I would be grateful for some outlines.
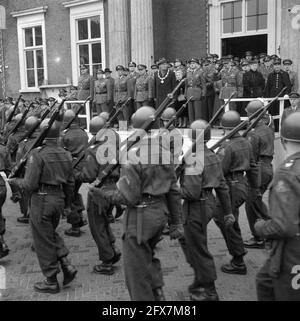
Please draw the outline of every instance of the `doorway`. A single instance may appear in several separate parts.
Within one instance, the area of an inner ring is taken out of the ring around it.
[[[238,37],[222,39],[222,55],[224,56],[232,54],[234,57],[245,58],[245,51],[252,51],[256,55],[263,53],[268,53],[268,34],[263,35],[251,36],[242,37]]]

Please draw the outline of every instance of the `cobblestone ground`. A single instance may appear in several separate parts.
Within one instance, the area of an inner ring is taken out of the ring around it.
[[[70,286],[63,288],[59,294],[53,295],[40,294],[33,291],[33,284],[42,278],[36,255],[31,249],[31,235],[29,226],[20,224],[16,220],[19,215],[19,209],[17,205],[12,203],[8,197],[3,212],[7,219],[7,230],[5,238],[10,249],[10,255],[0,260],[0,264],[6,269],[6,290],[0,290],[3,300],[13,301],[18,300],[33,301],[37,300],[46,301],[68,301],[79,300],[90,301],[99,300],[103,301],[130,300],[125,284],[121,261],[116,264],[116,273],[110,277],[92,273],[93,265],[97,263],[97,250],[87,225],[82,229],[83,233],[80,238],[75,238],[64,236],[65,241],[71,252],[70,258],[79,271],[77,277]],[[246,260],[248,271],[247,276],[233,276],[224,274],[220,270],[221,265],[230,259],[224,240],[215,224],[211,222],[208,229],[209,241],[209,247],[214,256],[218,274],[217,287],[221,300],[256,300],[255,289],[255,275],[265,258],[264,250],[249,250]],[[157,256],[161,259],[165,284],[166,299],[175,301],[182,300],[188,300],[187,286],[193,281],[193,271],[186,262],[181,249],[176,241],[170,241],[166,235],[157,247]],[[242,208],[240,219],[244,239],[250,236],[244,208]],[[122,219],[113,224],[113,229],[117,238],[117,244],[121,249]],[[58,230],[62,235],[68,224],[62,219]],[[82,189],[84,196],[86,193],[86,185]],[[60,280],[62,276],[58,275]]]

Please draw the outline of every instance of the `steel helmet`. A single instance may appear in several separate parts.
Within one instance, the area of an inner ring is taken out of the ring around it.
[[[153,107],[147,106],[143,106],[136,111],[132,118],[132,124],[133,128],[142,128],[143,124],[144,126],[145,121],[149,120],[149,118],[153,117],[155,113],[155,109]]]
[[[166,108],[161,117],[162,120],[164,121],[168,121],[172,119],[176,114],[176,110],[174,108],[170,107],[168,108]]]
[[[58,138],[60,134],[60,131],[61,127],[59,122],[55,120],[49,131],[46,137],[49,138]],[[43,131],[48,125],[50,118],[43,120],[40,126],[41,131]]]
[[[66,124],[73,119],[74,119],[75,115],[74,111],[70,109],[66,110],[63,116],[63,123]]]
[[[225,129],[232,129],[236,127],[236,126],[240,124],[241,120],[240,115],[238,112],[234,111],[229,111],[225,113],[224,113],[221,120],[221,126]]]
[[[205,143],[211,139],[211,128],[207,121],[200,119],[193,122],[190,127],[191,130],[189,132],[189,137],[193,140],[197,139],[197,137],[205,128],[204,136],[203,138]],[[198,135],[197,133],[198,131]]]
[[[107,112],[101,112],[99,115],[99,117],[101,117],[107,121],[109,120],[109,118],[110,114]]]
[[[106,122],[106,120],[102,117],[98,116],[96,116],[92,118],[90,122],[90,132],[92,135],[96,135],[99,131],[100,130],[105,126]]]
[[[30,131],[33,128],[39,123],[39,119],[38,118],[34,116],[31,116],[27,118],[25,122],[25,129],[26,131]]]
[[[246,110],[248,114],[253,114],[264,107],[264,105],[262,101],[260,100],[256,100],[252,101],[247,105]]]
[[[281,138],[287,141],[298,142],[300,143],[300,112],[296,112],[291,114],[284,120],[284,121],[281,128]]]

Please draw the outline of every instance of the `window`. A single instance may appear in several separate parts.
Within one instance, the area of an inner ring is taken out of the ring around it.
[[[234,33],[241,32],[242,30],[242,1],[235,1],[233,2],[224,3],[222,4],[223,16],[223,33]]]
[[[247,30],[249,31],[258,30],[262,30],[267,29],[268,23],[268,0],[247,0],[247,17],[246,15],[247,23]]]
[[[25,60],[24,58],[25,63],[26,87],[29,88],[36,88],[40,86],[44,83],[44,60],[43,45],[42,26],[34,26],[36,27],[25,28],[23,29],[24,37],[24,52]]]
[[[97,69],[102,68],[101,30],[100,23],[100,16],[95,16],[82,19],[77,19],[77,43],[79,59],[79,65],[84,64],[88,66],[91,74],[96,76]]]

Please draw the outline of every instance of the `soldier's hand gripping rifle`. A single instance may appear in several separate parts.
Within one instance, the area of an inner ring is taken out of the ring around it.
[[[77,116],[78,118],[79,113],[84,109],[87,103],[91,98],[90,95],[85,101],[82,105],[81,103],[73,118],[68,122],[64,128],[64,130],[68,129],[72,124],[76,118]]]
[[[144,123],[140,131],[138,129],[139,135],[131,135],[129,138],[135,136],[136,136],[136,140],[129,140],[128,138],[123,142],[120,147],[120,151],[122,146],[126,145],[126,150],[128,151],[141,140],[146,133],[152,128],[155,123],[161,116],[163,112],[172,99],[175,94],[179,89],[184,82],[185,82],[185,78],[180,81],[180,82],[175,88],[172,93],[168,94],[164,101],[161,104],[155,112],[155,114]],[[101,174],[99,179],[97,181],[96,188],[101,188],[103,185],[105,181],[113,172],[119,165],[119,161],[115,164],[108,164],[104,169]]]
[[[11,119],[12,121],[14,115],[15,115],[17,109],[21,98],[22,97],[22,93],[18,98],[16,102],[15,103],[14,107],[12,111],[9,115],[5,123],[6,124],[10,122],[11,122]]]
[[[192,100],[193,96],[189,98],[181,107],[176,113],[169,121],[166,125],[165,128],[168,129],[171,127],[176,120],[177,119],[181,116],[183,112],[186,108],[187,107],[189,102]],[[172,102],[169,106],[173,104]]]
[[[269,110],[273,103],[277,101],[285,90],[286,90],[286,87],[282,89],[282,90],[276,97],[263,108],[263,110],[257,110],[254,114],[250,115],[248,119],[242,122],[228,133],[228,134],[223,137],[215,144],[209,149],[214,150],[220,147],[222,143],[233,136],[238,132],[246,127],[249,123],[251,121],[256,118],[262,113],[264,113],[264,114]]]
[[[102,129],[102,134],[99,138],[98,136],[97,138],[99,141],[104,134],[106,129],[110,127],[110,124],[114,124],[113,123],[117,118],[124,108],[128,103],[130,100],[131,99],[127,99],[127,100],[122,106],[117,108],[115,111],[115,112],[107,121],[105,125]],[[83,160],[85,156],[85,152],[83,152],[82,155],[79,156],[73,164],[73,168],[76,168],[79,163]],[[95,143],[97,134],[89,141],[87,148],[91,146]]]
[[[25,166],[27,161],[27,159],[32,150],[42,145],[42,144],[53,124],[57,119],[63,107],[64,103],[66,99],[63,99],[59,106],[57,108],[53,113],[47,125],[41,132],[35,140],[30,149],[27,151],[19,162],[19,163],[14,166],[9,176],[9,180],[11,178],[18,177],[21,172]]]
[[[228,104],[230,103],[234,96],[235,96],[236,92],[234,92],[230,97],[226,103],[221,106],[210,121],[207,125],[203,131],[197,138],[195,142],[193,142],[192,146],[189,148],[183,156],[182,160],[183,160],[181,164],[175,170],[177,178],[180,176],[183,170],[185,164],[184,160],[191,155],[196,146],[204,136],[205,130],[211,126],[218,117],[223,111]]]

